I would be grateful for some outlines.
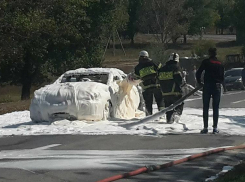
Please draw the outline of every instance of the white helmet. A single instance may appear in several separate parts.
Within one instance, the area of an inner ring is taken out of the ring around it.
[[[178,62],[179,62],[179,55],[176,53],[171,53],[169,57],[169,61],[172,60]]]
[[[149,56],[148,52],[143,50],[143,52],[142,50],[139,54],[139,57],[149,57]]]

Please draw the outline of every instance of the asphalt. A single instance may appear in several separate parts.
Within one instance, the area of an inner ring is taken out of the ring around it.
[[[153,160],[152,165],[162,165],[165,161],[158,160],[158,155],[151,153],[158,150],[170,150],[174,151],[178,149],[206,148],[213,147],[233,146],[240,145],[245,143],[244,137],[238,136],[227,136],[210,134],[206,135],[197,134],[195,135],[165,135],[161,137],[134,136],[122,135],[89,136],[83,135],[78,136],[67,135],[45,136],[18,136],[4,137],[0,138],[0,146],[1,152],[11,155],[8,157],[0,157],[0,182],[11,181],[25,182],[32,181],[43,181],[48,182],[71,181],[94,182],[108,177],[138,169],[144,165],[136,165],[137,158],[130,162],[130,165],[126,165],[126,161],[119,161],[111,165],[115,167],[98,168],[96,163],[93,167],[86,167],[88,164],[81,162],[79,169],[72,169],[73,162],[72,161],[74,151],[116,151],[122,154],[130,150],[141,153],[144,150],[150,150],[149,154],[145,153],[143,157],[145,161]],[[193,182],[201,181],[217,173],[222,170],[223,166],[228,165],[236,165],[241,160],[245,158],[245,150],[239,151],[224,152],[198,159],[165,169],[149,173],[139,175],[129,179],[118,180],[121,181],[133,181],[137,182],[142,181],[186,181]],[[34,161],[33,165],[37,166],[44,162],[48,165],[55,157],[62,161],[61,151],[66,152],[67,164],[71,166],[71,170],[51,170],[45,169],[33,170],[25,169],[25,165]],[[58,153],[38,158],[39,154],[37,149],[36,158],[26,158],[22,159],[21,157],[30,153],[30,150],[52,145],[54,146],[49,150]],[[23,164],[22,168],[18,167],[4,168],[5,164],[19,165]],[[174,157],[168,153],[169,161]],[[13,157],[16,151],[18,156]],[[97,159],[99,164],[102,159]],[[105,163],[105,166],[110,165]]]

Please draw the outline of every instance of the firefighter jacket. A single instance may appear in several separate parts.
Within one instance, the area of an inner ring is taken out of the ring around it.
[[[175,61],[171,61],[171,60],[165,63],[167,64],[160,69],[159,70],[158,77],[160,84],[162,92],[162,95],[165,96],[176,95],[174,96],[182,95],[181,85],[183,84],[180,67],[179,67],[177,62]]]
[[[203,71],[205,71],[204,76],[204,83],[223,83],[224,79],[224,67],[220,61],[215,57],[211,57],[208,59],[206,59],[202,61],[201,65],[197,71],[196,74],[196,78],[198,83],[201,83],[201,76]]]
[[[154,88],[159,87],[159,85],[157,79],[157,73],[158,67],[152,60],[148,58],[144,58],[140,57],[139,59],[139,63],[135,68],[135,73],[136,77],[142,80],[142,84],[141,85],[143,90],[150,88]],[[160,63],[159,68],[161,65]]]

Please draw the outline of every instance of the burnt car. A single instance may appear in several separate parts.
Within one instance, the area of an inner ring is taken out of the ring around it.
[[[138,109],[140,102],[140,93],[138,88],[132,83],[128,81],[127,76],[124,72],[115,68],[81,68],[80,69],[68,71],[59,77],[54,83],[41,88],[35,91],[30,107],[30,116],[33,122],[51,121],[63,119],[95,121],[106,120],[111,117],[115,118],[130,119],[136,117],[140,113]]]
[[[242,81],[242,72],[243,68],[233,68],[231,69],[226,71],[225,74],[225,78],[224,82],[225,86],[228,91],[231,90],[243,90],[245,89],[244,85]]]

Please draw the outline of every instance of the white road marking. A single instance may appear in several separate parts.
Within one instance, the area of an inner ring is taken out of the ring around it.
[[[62,145],[60,144],[51,144],[53,145],[49,145],[37,148],[31,150],[44,150],[55,147]]]
[[[236,101],[237,102],[232,102],[232,104],[237,104],[243,102],[245,102],[245,98],[244,100]]]
[[[231,95],[240,94],[241,93],[245,93],[244,91],[239,91],[241,92],[235,92],[223,94],[222,96]]]
[[[0,152],[0,168],[14,168],[23,169],[34,173],[35,170],[58,170],[81,169],[112,169],[133,168],[145,166],[150,165],[154,165],[161,164],[186,157],[212,149],[213,148],[205,148],[183,149],[154,150],[111,150],[44,150],[39,148],[40,150],[27,149],[21,150],[4,150]],[[46,148],[45,146],[40,148]],[[2,159],[5,162],[1,162]]]
[[[24,168],[19,168],[21,169],[29,172],[35,174],[35,172]]]
[[[202,98],[203,97],[200,98],[188,99],[185,100],[185,102],[188,102],[196,100],[201,100]]]
[[[228,93],[222,95],[222,97],[232,95],[243,93],[245,92],[243,91],[240,92]],[[199,97],[200,98],[186,99],[185,102],[188,102],[197,100],[201,100],[202,98],[203,97]]]

